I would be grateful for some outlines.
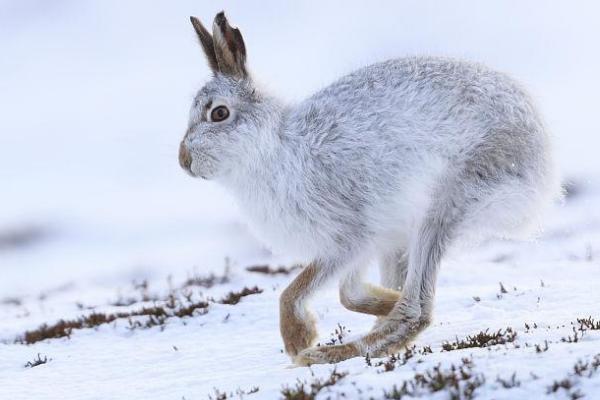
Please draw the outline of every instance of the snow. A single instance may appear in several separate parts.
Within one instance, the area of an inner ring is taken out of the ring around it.
[[[183,134],[192,97],[209,73],[187,17],[193,13],[208,22],[221,7],[244,32],[252,70],[265,87],[291,100],[300,99],[344,73],[371,62],[409,54],[441,54],[481,61],[517,76],[534,94],[556,139],[556,152],[563,176],[579,189],[562,204],[554,205],[543,234],[532,242],[489,242],[474,248],[456,250],[443,264],[438,286],[434,324],[416,339],[417,349],[431,345],[433,354],[418,354],[389,373],[359,357],[337,364],[337,371],[349,374],[317,397],[382,398],[383,392],[439,364],[445,369],[472,356],[474,372],[485,375],[486,383],[475,391],[477,398],[512,399],[543,398],[553,382],[569,377],[575,386],[570,391],[560,389],[548,397],[566,398],[577,390],[591,399],[600,397],[600,371],[590,378],[573,376],[573,365],[600,354],[600,331],[587,330],[576,343],[561,342],[570,335],[577,318],[599,318],[600,290],[600,165],[597,158],[596,96],[600,92],[597,5],[591,1],[574,4],[542,2],[380,2],[377,7],[359,1],[304,2],[224,2],[214,6],[196,2],[0,1],[0,233],[41,228],[41,239],[20,247],[0,249],[0,399],[199,399],[225,392],[248,399],[280,399],[282,387],[331,375],[332,365],[295,368],[283,352],[278,326],[278,295],[293,276],[266,276],[244,270],[249,265],[291,266],[294,260],[272,253],[249,232],[232,199],[214,183],[191,180],[177,165],[177,146]],[[153,301],[123,306],[110,305],[119,299],[141,296],[132,283],[148,281],[149,293],[165,299],[170,287],[182,296],[182,283],[192,275],[222,274],[226,263],[230,263],[230,282],[209,288],[191,287],[193,298],[214,299],[205,315],[168,319],[163,326],[131,330],[126,318],[91,329],[74,330],[70,338],[54,338],[28,345],[13,342],[27,330],[92,313],[137,310]],[[322,344],[328,341],[339,323],[351,331],[344,341],[368,331],[374,318],[342,309],[334,283],[313,300]],[[515,343],[442,352],[441,344],[488,329],[492,332],[511,327],[517,332]],[[233,305],[217,303],[227,293],[256,285],[264,290]],[[505,389],[495,378],[509,379],[514,372],[521,385]],[[39,354],[50,361],[30,369],[23,366]],[[537,354],[534,345],[548,341],[548,350]],[[234,394],[255,387],[260,389],[251,395]],[[429,398],[449,398],[447,390]],[[500,293],[500,281],[509,293]]]

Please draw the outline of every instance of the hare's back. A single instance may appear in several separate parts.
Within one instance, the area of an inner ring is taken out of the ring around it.
[[[439,125],[440,120],[448,122],[470,118],[479,118],[489,122],[503,120],[528,119],[533,110],[528,96],[518,84],[505,74],[495,71],[481,64],[445,58],[425,57],[415,57],[391,60],[367,66],[345,76],[319,92],[306,101],[306,105],[314,110],[320,108],[332,113],[333,117],[353,119],[376,123],[391,119],[411,121],[416,123],[426,120]]]
[[[383,147],[401,158],[409,159],[417,153],[429,153],[447,159],[459,154],[467,154],[471,148],[490,149],[484,143],[494,143],[504,154],[518,152],[523,143],[534,150],[544,150],[547,139],[535,108],[525,91],[509,77],[479,64],[450,59],[429,57],[417,57],[391,60],[367,66],[341,78],[300,104],[290,121],[292,125],[290,131],[305,137],[313,145],[314,151],[327,155],[359,148],[361,152],[378,151]]]

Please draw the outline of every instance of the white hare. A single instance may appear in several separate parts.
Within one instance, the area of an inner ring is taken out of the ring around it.
[[[223,12],[216,15],[210,34],[196,18],[191,19],[214,76],[196,95],[191,111],[189,127],[180,147],[180,165],[193,176],[218,181],[236,197],[256,231],[272,246],[311,261],[283,292],[280,301],[280,325],[286,352],[300,365],[334,362],[360,355],[382,356],[398,350],[430,324],[437,272],[447,248],[460,239],[479,239],[494,236],[513,237],[536,225],[539,211],[557,192],[549,139],[534,105],[523,89],[508,77],[478,64],[432,57],[396,59],[368,66],[344,77],[298,104],[289,105],[257,88],[246,67],[246,50],[240,31],[230,26]],[[314,319],[305,306],[309,297],[332,277],[341,277],[340,300],[347,309],[380,316],[373,330],[357,341],[334,346],[311,347],[317,336]],[[365,284],[360,273],[375,258],[380,261],[383,287]]]

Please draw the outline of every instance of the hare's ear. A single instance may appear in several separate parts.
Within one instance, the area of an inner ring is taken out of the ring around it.
[[[213,38],[214,48],[219,69],[221,73],[240,79],[247,77],[246,62],[246,51],[243,39],[239,30],[230,26],[223,12],[216,14],[213,25]]]
[[[219,71],[219,66],[216,55],[212,36],[204,27],[197,17],[191,16],[190,20],[196,32],[201,45],[203,49],[210,67],[214,74]]]

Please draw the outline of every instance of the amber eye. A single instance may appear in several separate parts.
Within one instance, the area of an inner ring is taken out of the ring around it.
[[[229,112],[228,108],[225,106],[221,105],[214,108],[211,112],[211,121],[216,122],[220,122],[228,118],[230,113]]]

